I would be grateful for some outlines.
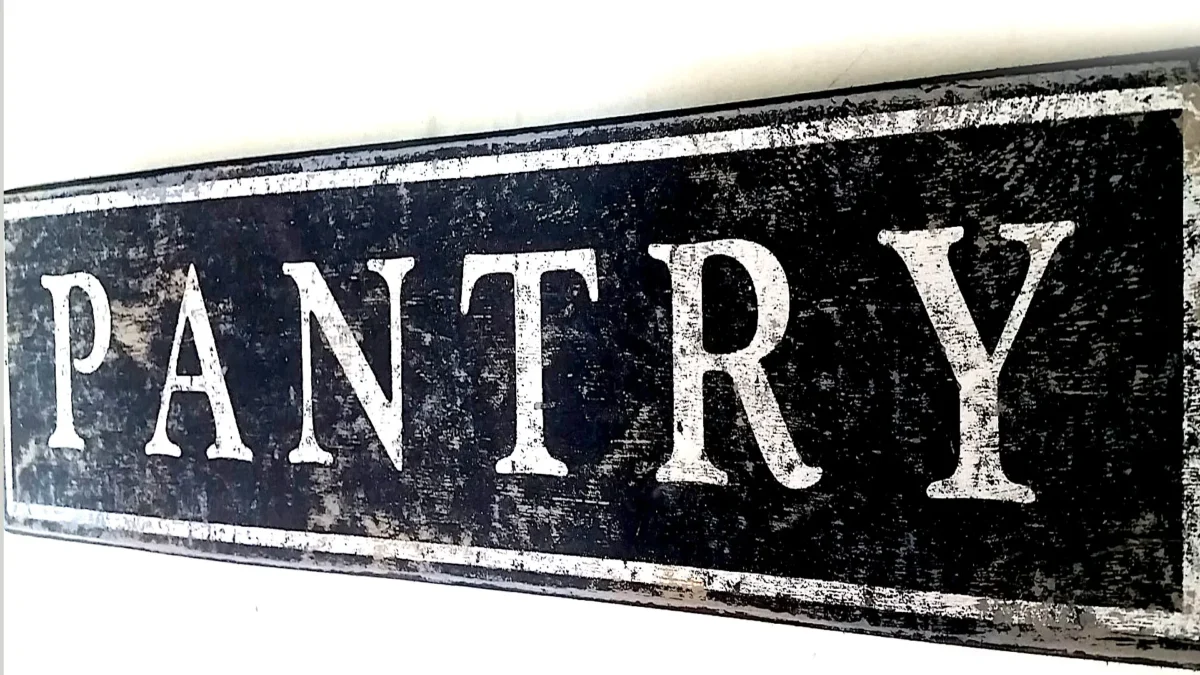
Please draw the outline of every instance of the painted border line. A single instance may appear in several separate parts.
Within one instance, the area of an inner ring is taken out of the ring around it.
[[[872,114],[845,118],[828,118],[788,125],[760,127],[534,151],[272,175],[198,182],[193,184],[4,203],[4,219],[11,220],[196,201],[458,179],[610,165],[768,149],[774,149],[956,129],[1171,110],[1182,107],[1182,96],[1176,87],[1149,87],[1082,93],[1020,97]]]
[[[22,503],[17,504],[13,514],[21,518],[70,523],[76,526],[165,537],[315,553],[352,555],[423,563],[453,565],[581,578],[612,582],[637,583],[766,597],[784,597],[804,603],[861,607],[885,612],[934,614],[957,619],[992,620],[1000,616],[1013,625],[1066,625],[1077,616],[1086,616],[1110,630],[1125,633],[1152,632],[1159,635],[1181,638],[1191,634],[1181,614],[1162,611],[1132,610],[1108,607],[1071,607],[1031,601],[1004,601],[975,596],[925,591],[915,591],[838,582],[573,555],[367,537],[361,536],[187,521]]]
[[[1182,115],[1179,124],[1183,138],[1182,214],[1183,262],[1182,286],[1183,294],[1183,444],[1183,555],[1181,567],[1182,612],[1198,621],[1196,631],[1200,635],[1200,83],[1180,86]]]
[[[630,583],[689,588],[765,597],[786,597],[800,602],[1036,626],[1093,622],[1114,632],[1190,640],[1200,639],[1200,451],[1190,440],[1200,429],[1200,271],[1200,178],[1190,160],[1183,162],[1184,260],[1184,491],[1183,612],[1095,606],[1086,607],[984,597],[592,557],[179,520],[17,502],[14,495],[7,347],[4,355],[5,505],[9,518],[44,521],[119,532],[316,553],[343,554]],[[779,127],[763,127],[557,149],[209,181],[180,186],[5,203],[5,221],[174,203],[566,169],[807,145],[968,128],[1176,110],[1195,128],[1200,87],[1185,85],[1015,98],[812,121]],[[1200,149],[1189,148],[1185,130],[1185,156]],[[0,305],[7,326],[6,296]]]

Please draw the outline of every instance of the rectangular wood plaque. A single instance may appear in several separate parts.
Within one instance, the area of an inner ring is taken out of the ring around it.
[[[1195,52],[985,75],[637,119],[242,162],[24,190],[5,195],[5,516],[8,529],[216,558],[543,592],[981,645],[1191,665],[1200,664],[1200,247],[1200,72]]]

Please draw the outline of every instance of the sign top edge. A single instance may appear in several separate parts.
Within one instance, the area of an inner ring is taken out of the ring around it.
[[[379,169],[384,166],[428,160],[505,155],[525,151],[601,145],[611,142],[685,136],[759,126],[856,118],[876,113],[926,109],[999,100],[1126,89],[1171,88],[1200,81],[1200,46],[1187,49],[1007,68],[828,90],[694,108],[652,112],[613,118],[575,121],[560,124],[338,148],[316,148],[304,151],[153,168],[136,172],[22,187],[4,192],[5,221],[63,212],[25,214],[23,208],[11,210],[13,205],[100,193],[150,191],[179,186],[231,179],[343,169]]]

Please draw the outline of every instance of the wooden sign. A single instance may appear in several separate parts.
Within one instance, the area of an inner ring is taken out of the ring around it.
[[[1196,51],[1130,61],[983,76],[578,126],[235,163],[20,191],[6,196],[6,526],[14,530],[211,557],[543,592],[964,643],[1192,665],[1200,663],[1200,374],[1200,98]]]

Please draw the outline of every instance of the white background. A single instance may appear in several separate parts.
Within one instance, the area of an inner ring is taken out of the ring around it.
[[[714,6],[608,2],[583,5],[515,3],[493,5],[442,1],[391,6],[339,1],[311,5],[298,2],[84,3],[9,0],[4,3],[4,188],[219,159],[591,119],[968,71],[1200,45],[1200,2],[1075,3],[903,3],[823,2],[824,7],[791,9],[744,0]],[[7,672],[376,672],[424,670],[498,672],[830,672],[908,669],[979,673],[1050,669],[1063,673],[1126,673],[1148,668],[911,642],[659,610],[397,581],[244,566],[10,535],[4,541],[4,664]]]

